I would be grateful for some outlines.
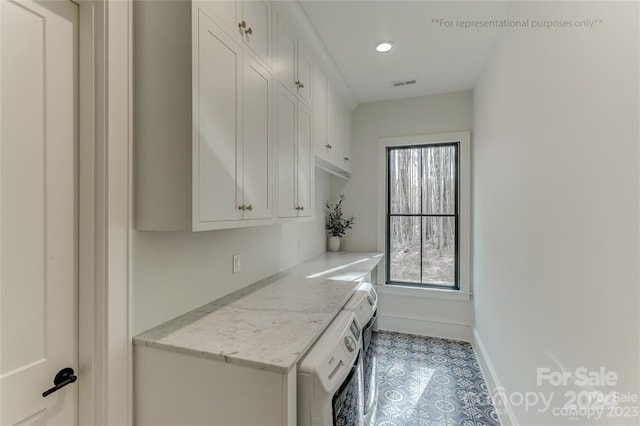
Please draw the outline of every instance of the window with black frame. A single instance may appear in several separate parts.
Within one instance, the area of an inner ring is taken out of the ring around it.
[[[395,146],[387,147],[387,160],[386,257],[387,261],[386,284],[451,289],[459,289],[459,257],[458,253],[459,195],[459,142],[405,146]]]

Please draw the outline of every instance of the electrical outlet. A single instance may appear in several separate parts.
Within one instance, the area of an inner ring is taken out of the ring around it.
[[[232,259],[233,268],[232,271],[234,274],[237,273],[239,273],[241,269],[241,258],[240,254],[233,254]]]

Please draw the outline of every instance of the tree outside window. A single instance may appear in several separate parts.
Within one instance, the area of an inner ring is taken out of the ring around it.
[[[387,147],[387,199],[386,218],[387,240],[387,283],[414,286],[459,289],[459,262],[458,249],[459,203],[458,198],[459,186],[459,142],[448,143]]]

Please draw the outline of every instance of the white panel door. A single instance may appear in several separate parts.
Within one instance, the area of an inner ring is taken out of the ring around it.
[[[199,17],[197,83],[197,124],[198,133],[195,137],[194,162],[197,166],[194,170],[194,200],[199,206],[193,210],[199,215],[193,221],[197,223],[237,220],[242,219],[241,201],[242,151],[241,136],[242,122],[242,49],[201,11]]]
[[[259,64],[246,54],[244,68],[244,100],[243,104],[244,112],[244,148],[243,167],[244,219],[267,219],[273,217],[272,202],[272,188],[273,164],[270,120],[271,86],[272,82],[270,74]]]
[[[280,85],[278,85],[278,108],[277,112],[278,116],[277,136],[278,158],[277,176],[278,188],[278,216],[284,218],[297,216],[296,191],[296,105],[297,101],[294,95],[289,92]]]
[[[77,68],[78,6],[67,0],[41,2],[2,0],[0,4],[0,296],[1,352],[0,356],[1,408],[0,424],[5,425],[77,425],[77,383],[71,384],[44,398],[42,393],[53,386],[53,377],[66,366],[77,370],[77,126]]]
[[[296,187],[297,195],[298,217],[307,217],[312,216],[313,210],[311,201],[312,187],[311,145],[312,133],[312,120],[311,111],[299,101],[297,115],[297,151],[296,155],[297,159],[297,189]]]

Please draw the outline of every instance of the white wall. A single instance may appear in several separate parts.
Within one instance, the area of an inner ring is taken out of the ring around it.
[[[536,386],[537,367],[573,371],[580,366],[593,370],[603,367],[618,374],[618,386],[590,388],[602,391],[640,391],[639,310],[639,165],[638,6],[634,3],[551,2],[514,4],[513,18],[564,20],[603,19],[592,30],[510,30],[503,35],[483,73],[474,93],[473,181],[475,322],[479,335],[499,380],[510,396],[514,392],[543,392],[546,397],[555,392],[551,407],[560,407],[568,401],[565,390],[582,391],[570,377],[567,387]],[[589,424],[583,416],[576,420],[537,411],[540,405],[527,410],[516,403],[511,405],[517,419],[522,425]],[[597,424],[637,424],[639,418],[603,417]]]
[[[163,322],[321,253],[326,249],[326,234],[324,228],[324,202],[329,196],[329,175],[316,168],[315,205],[315,214],[313,222],[293,223],[228,230],[192,233],[186,232],[133,232],[133,282],[132,286],[133,304],[133,335],[137,334]],[[241,253],[241,273],[232,274],[232,257],[234,253]]]
[[[378,232],[385,232],[376,229],[377,187],[378,172],[377,168],[378,158],[378,138],[450,132],[471,130],[473,122],[472,105],[472,91],[456,93],[421,97],[400,100],[373,102],[359,105],[353,112],[352,135],[353,139],[352,154],[352,177],[348,182],[337,178],[332,178],[331,194],[334,199],[342,192],[346,195],[345,207],[356,216],[357,224],[344,242],[344,247],[352,251],[361,250],[376,250]]]
[[[331,183],[332,200],[336,200],[341,192],[345,194],[345,212],[356,217],[354,228],[344,242],[344,249],[354,251],[376,251],[378,232],[385,233],[384,229],[377,229],[378,174],[385,172],[378,170],[378,138],[471,130],[473,122],[472,105],[472,91],[463,92],[390,101],[373,102],[359,105],[353,112],[352,178],[348,181],[332,178]],[[460,338],[468,338],[468,332],[460,329],[469,329],[473,317],[472,303],[468,301],[453,301],[386,294],[381,294],[380,327],[400,331]]]

